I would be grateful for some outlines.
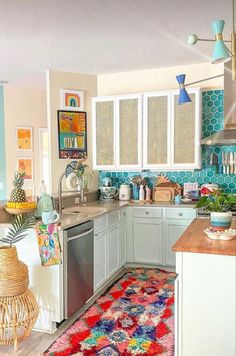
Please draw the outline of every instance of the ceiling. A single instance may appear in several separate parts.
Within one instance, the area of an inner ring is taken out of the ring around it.
[[[232,30],[232,23],[231,0],[94,0],[0,0],[0,80],[6,80],[12,83],[17,83],[38,73],[42,73],[47,69],[82,73],[99,74],[196,63],[207,62],[211,53],[211,43],[200,43],[193,47],[186,45],[186,36],[191,33],[196,33],[201,37],[212,37],[210,24],[213,19],[222,19],[226,21],[224,36],[229,38]]]

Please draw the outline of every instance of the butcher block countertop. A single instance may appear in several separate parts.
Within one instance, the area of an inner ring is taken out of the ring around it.
[[[173,245],[172,250],[176,252],[190,252],[194,253],[215,254],[234,256],[236,256],[236,238],[228,241],[220,240],[213,240],[207,237],[203,230],[210,226],[210,219],[195,219],[186,230],[176,243]],[[232,223],[231,228],[236,229],[236,219],[233,219]]]

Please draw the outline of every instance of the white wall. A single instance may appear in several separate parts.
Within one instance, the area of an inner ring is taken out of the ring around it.
[[[58,179],[65,169],[68,162],[64,159],[59,159],[58,148],[58,138],[57,115],[57,110],[61,110],[60,93],[60,89],[75,89],[84,91],[84,109],[87,113],[88,145],[88,158],[86,162],[92,169],[92,150],[91,121],[92,101],[92,97],[97,95],[97,77],[94,75],[89,75],[76,73],[52,71],[47,71],[47,104],[48,110],[47,114],[50,142],[50,147],[49,147],[51,158],[51,186],[49,191],[56,194],[58,187]],[[93,175],[92,185],[90,182],[89,189],[92,190],[93,188],[97,189],[97,174]]]
[[[12,187],[12,182],[14,174],[17,168],[17,157],[33,157],[34,169],[34,178],[35,192],[37,193],[40,180],[39,149],[39,128],[47,127],[46,102],[46,89],[31,88],[18,86],[5,85],[4,90],[4,106],[5,128],[6,161],[7,185],[8,197]],[[17,152],[16,131],[16,126],[28,126],[33,127],[33,152]]]
[[[223,67],[219,65],[215,65],[208,63],[202,63],[204,64],[187,65],[162,68],[157,68],[145,70],[99,75],[98,78],[98,90],[97,88],[98,95],[111,95],[152,91],[175,89],[178,89],[178,85],[176,79],[176,75],[184,73],[186,74],[186,83],[188,83],[223,73]],[[192,85],[192,87],[211,88],[223,87],[223,78],[219,78],[208,81],[198,84]]]

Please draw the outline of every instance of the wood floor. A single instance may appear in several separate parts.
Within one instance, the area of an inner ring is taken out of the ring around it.
[[[42,355],[45,350],[74,322],[79,316],[83,314],[86,309],[92,304],[94,303],[94,299],[85,307],[81,308],[79,312],[74,314],[74,316],[69,319],[62,324],[57,330],[54,334],[49,334],[38,332],[32,332],[31,336],[25,340],[19,343],[18,351],[15,352],[13,349],[13,345],[7,346],[0,346],[0,356],[14,355],[15,356],[38,356]]]

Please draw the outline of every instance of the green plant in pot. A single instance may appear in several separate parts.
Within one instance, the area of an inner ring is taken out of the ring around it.
[[[214,229],[218,231],[222,231],[230,228],[232,221],[232,211],[231,210],[236,209],[236,195],[232,194],[225,193],[220,190],[215,190],[211,195],[203,196],[200,198],[195,208],[204,208],[211,213],[210,214],[211,224]]]
[[[27,236],[27,229],[31,228],[35,223],[34,217],[30,214],[19,214],[13,216],[12,225],[9,229],[7,235],[1,238],[0,242],[3,242],[5,245],[0,246],[0,297],[6,292],[6,287],[4,291],[5,282],[7,279],[7,284],[12,293],[14,294],[15,289],[17,294],[23,293],[27,289],[28,285],[28,269],[26,265],[22,262],[18,260],[17,251],[15,246],[12,245]],[[13,271],[11,274],[11,270]]]

